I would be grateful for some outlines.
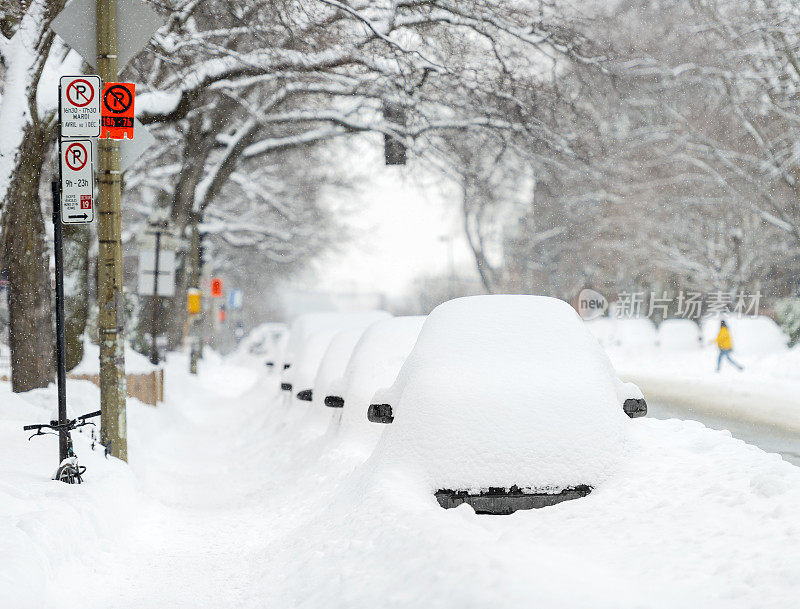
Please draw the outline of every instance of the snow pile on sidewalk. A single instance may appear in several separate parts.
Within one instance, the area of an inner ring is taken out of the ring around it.
[[[76,375],[95,375],[99,374],[99,361],[100,347],[89,340],[85,338],[84,343],[84,355],[80,362],[76,367],[69,371],[69,374]],[[159,368],[150,362],[149,358],[134,350],[130,346],[126,345],[125,354],[125,366],[126,374],[147,374]]]
[[[620,377],[640,385],[647,399],[666,402],[708,412],[779,427],[800,433],[800,348],[787,348],[787,340],[775,323],[766,318],[727,319],[734,347],[732,355],[745,369],[740,372],[723,360],[721,372],[716,372],[718,349],[713,343],[719,329],[719,319],[705,319],[700,333],[697,325],[688,320],[669,320],[662,322],[655,341],[643,340],[640,336],[626,342],[619,336],[631,336],[649,320],[614,320],[606,318],[586,323],[606,349]],[[649,338],[652,334],[648,330],[643,333]]]

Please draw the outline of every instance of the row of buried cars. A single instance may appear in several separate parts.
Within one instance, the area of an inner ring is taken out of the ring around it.
[[[267,365],[279,379],[286,406],[322,431],[355,441],[365,451],[405,465],[417,473],[443,508],[452,508],[467,502],[477,513],[508,514],[520,509],[543,507],[585,496],[610,476],[623,458],[627,425],[648,411],[639,387],[619,381],[605,352],[570,305],[553,297],[492,295],[461,298],[444,303],[427,316],[395,317],[384,311],[306,314],[295,319],[279,347],[272,350]]]

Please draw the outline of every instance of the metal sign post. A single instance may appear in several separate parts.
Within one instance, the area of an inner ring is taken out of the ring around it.
[[[161,304],[160,297],[170,297],[174,295],[175,283],[174,279],[175,265],[174,241],[172,237],[172,231],[162,223],[154,222],[145,232],[140,242],[138,278],[138,293],[139,297],[150,296],[152,309],[150,325],[151,341],[151,348],[150,361],[154,364],[159,364],[159,357],[157,348],[158,330],[158,318],[160,314]]]
[[[151,353],[150,360],[152,364],[157,365],[159,362],[159,358],[157,344],[157,334],[158,312],[160,301],[158,294],[159,264],[161,235],[161,231],[156,231],[155,236],[155,252],[154,250],[155,260],[153,278],[153,291],[151,329]]]
[[[88,107],[99,94],[99,78],[90,76],[85,78],[65,77],[59,82],[58,141],[58,165],[59,181],[52,181],[52,218],[54,230],[56,342],[58,422],[63,426],[67,420],[66,393],[66,357],[65,334],[63,253],[63,223],[87,223],[93,221],[93,173],[91,141],[87,140],[66,140],[67,146],[64,150],[62,135],[66,134],[82,136],[99,131],[99,105],[96,113],[75,108]],[[59,430],[59,462],[68,457],[68,431]],[[69,117],[69,121],[64,121],[65,115]]]
[[[124,359],[124,309],[122,277],[120,188],[121,170],[132,163],[153,141],[152,135],[145,133],[146,137],[135,143],[129,141],[129,151],[121,166],[118,142],[104,140],[98,146],[98,199],[96,203],[98,210],[98,324],[100,337],[100,388],[102,409],[101,441],[112,456],[127,460],[127,434]],[[90,64],[96,66],[101,78],[106,84],[115,82],[120,69],[140,51],[164,20],[140,0],[73,0],[52,20],[51,29]],[[98,82],[85,77],[74,77],[74,85],[68,90],[59,90],[59,120],[63,120],[61,104],[63,100],[75,109],[69,127],[78,129],[81,122],[93,123],[94,112],[82,111],[103,98]],[[66,219],[90,221],[88,209],[81,209],[82,199],[77,197],[78,211],[66,215],[87,216]],[[95,133],[61,132],[65,125],[59,124],[59,137],[96,137]],[[136,120],[125,121],[127,136],[132,138]],[[62,151],[59,147],[59,170],[64,166]],[[92,201],[92,216],[96,204]],[[118,29],[124,18],[125,26]],[[142,126],[139,133],[147,131]]]
[[[52,182],[54,239],[56,294],[55,302],[56,312],[56,346],[58,413],[59,424],[64,425],[67,420],[66,397],[66,380],[64,300],[63,251],[63,239],[62,224],[59,216],[60,182]],[[59,435],[59,463],[68,457],[68,436],[66,430],[60,430]],[[59,157],[61,149],[61,144],[59,139]]]

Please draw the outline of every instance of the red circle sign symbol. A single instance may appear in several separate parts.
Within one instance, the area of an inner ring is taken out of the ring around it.
[[[84,79],[77,79],[69,83],[66,92],[67,99],[72,106],[80,107],[84,107],[91,103],[95,94],[94,88],[90,82]]]
[[[81,171],[85,166],[89,157],[86,147],[82,143],[76,142],[72,142],[67,148],[65,152],[65,160],[69,169],[73,171]]]

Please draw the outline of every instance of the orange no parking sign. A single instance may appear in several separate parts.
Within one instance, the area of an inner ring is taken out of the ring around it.
[[[134,135],[134,115],[135,83],[106,83],[102,94],[101,117],[101,138],[114,139],[122,139],[126,138],[133,139]]]

